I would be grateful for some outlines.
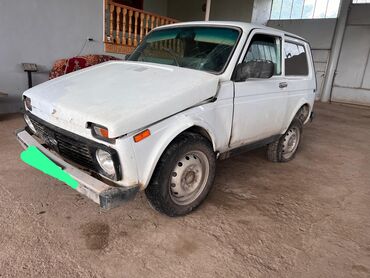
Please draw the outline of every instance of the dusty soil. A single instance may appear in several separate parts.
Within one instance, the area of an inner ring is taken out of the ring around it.
[[[247,277],[370,277],[370,110],[339,105],[318,104],[316,108],[317,117],[313,123],[306,127],[302,144],[295,160],[284,164],[276,164],[266,161],[264,148],[218,163],[218,172],[214,188],[206,202],[194,213],[185,217],[172,219],[154,212],[147,203],[144,194],[139,194],[135,200],[122,207],[103,213],[95,204],[81,196],[67,186],[31,168],[19,160],[21,149],[13,134],[14,129],[24,126],[20,115],[0,116],[0,277]]]

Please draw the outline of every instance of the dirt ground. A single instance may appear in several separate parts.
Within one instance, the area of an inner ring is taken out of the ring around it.
[[[305,129],[303,142],[294,161],[282,164],[274,164],[266,160],[264,148],[219,162],[215,186],[205,203],[195,212],[189,216],[173,219],[159,214],[150,208],[143,194],[139,194],[135,200],[119,208],[106,212],[100,211],[97,205],[84,198],[67,186],[31,168],[19,159],[21,149],[12,132],[23,125],[21,115],[0,115],[0,277],[242,277],[370,277],[370,109],[331,104],[318,104],[316,108],[316,120]]]

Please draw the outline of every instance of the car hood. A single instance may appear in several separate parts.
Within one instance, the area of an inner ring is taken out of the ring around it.
[[[44,83],[28,90],[23,94],[31,99],[34,114],[51,123],[62,127],[73,126],[85,129],[88,121],[108,128],[110,137],[115,138],[149,125],[197,104],[214,96],[217,92],[219,78],[215,75],[200,71],[171,66],[137,62],[115,61],[105,63],[78,71]]]

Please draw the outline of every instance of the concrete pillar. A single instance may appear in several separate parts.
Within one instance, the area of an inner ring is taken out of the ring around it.
[[[253,9],[251,22],[257,24],[267,25],[268,22],[270,18],[270,16],[272,5],[272,0],[254,0],[253,5]]]
[[[338,62],[343,40],[349,10],[352,0],[342,0],[340,6],[339,15],[337,21],[333,40],[331,48],[331,51],[325,77],[323,89],[321,97],[321,102],[326,102],[330,101],[333,83]]]
[[[205,21],[209,21],[210,16],[211,4],[211,0],[207,0],[206,7],[205,17]]]

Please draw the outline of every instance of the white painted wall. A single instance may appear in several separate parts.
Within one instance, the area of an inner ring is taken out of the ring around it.
[[[349,15],[346,28],[341,51],[334,81],[331,98],[332,101],[369,105],[370,105],[370,4],[359,4],[357,5],[352,5]]]
[[[34,84],[40,83],[48,79],[48,72],[56,59],[73,56],[79,53],[86,38],[91,37],[97,41],[87,44],[84,53],[103,53],[103,0],[18,0],[14,1],[0,0],[0,91],[7,93],[9,97],[5,99],[0,98],[0,113],[20,111],[21,105],[20,96],[27,87],[27,78],[21,66],[21,62],[37,63],[43,72],[34,74]]]

